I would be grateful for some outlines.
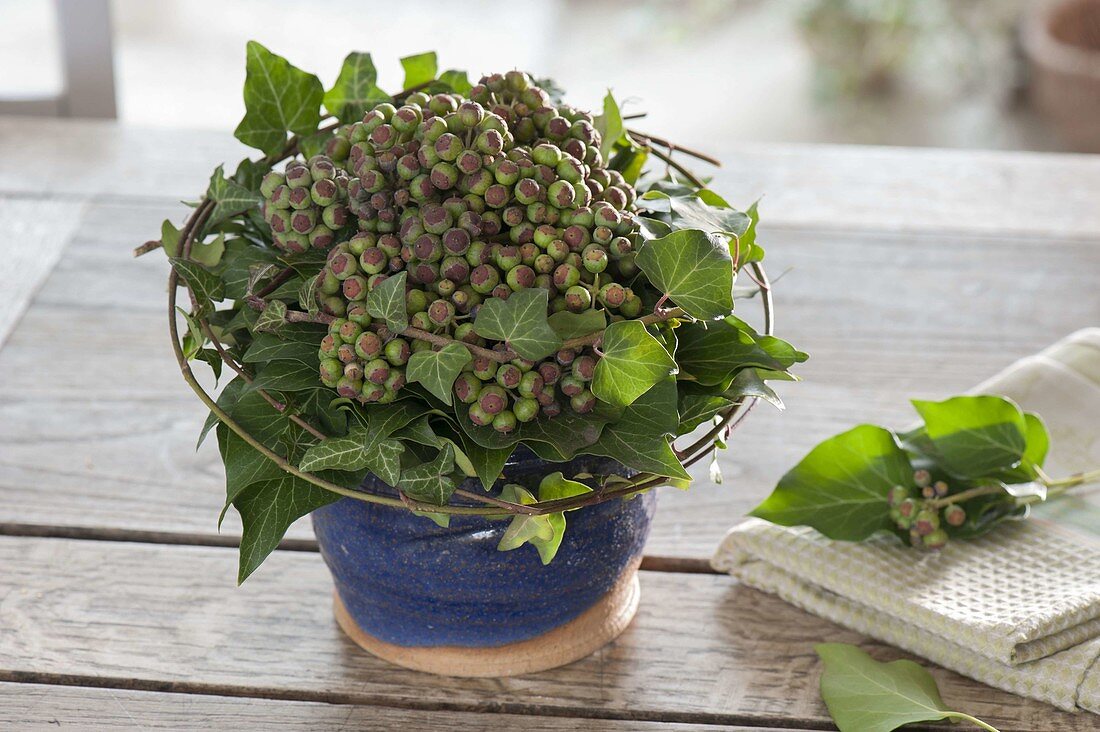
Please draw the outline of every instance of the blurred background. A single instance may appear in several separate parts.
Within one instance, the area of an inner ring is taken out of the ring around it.
[[[348,49],[372,51],[385,89],[401,85],[398,57],[426,50],[438,50],[441,68],[467,69],[472,76],[517,66],[557,81],[577,104],[596,107],[608,84],[630,112],[648,112],[645,125],[683,144],[706,149],[711,142],[821,142],[943,147],[1100,152],[1100,0],[545,0],[469,0],[461,4],[411,0],[384,4],[349,0],[0,0],[0,26],[6,30],[0,51],[0,113],[114,117],[132,126],[232,129],[243,115],[244,42],[255,39],[331,84]]]

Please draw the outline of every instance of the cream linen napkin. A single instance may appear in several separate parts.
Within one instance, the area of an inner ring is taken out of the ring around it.
[[[715,568],[825,618],[907,650],[987,684],[1071,710],[1079,708],[1100,713],[1100,525],[1100,505],[1086,497],[1063,498],[1037,511],[1028,521],[1007,523],[983,539],[951,543],[938,553],[917,553],[887,539],[856,543],[830,541],[808,527],[786,528],[752,518],[730,530],[711,561]],[[1047,472],[1059,477],[1100,465],[1100,327],[1079,331],[1038,354],[1018,361],[973,391],[1013,397],[1024,409],[1042,414],[1053,437]]]

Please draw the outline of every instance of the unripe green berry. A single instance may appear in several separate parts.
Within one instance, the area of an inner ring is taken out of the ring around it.
[[[517,399],[512,408],[512,412],[516,420],[524,423],[532,421],[538,416],[540,409],[539,403],[535,399],[528,397]]]
[[[478,356],[474,358],[472,372],[477,378],[483,381],[488,381],[494,378],[498,367],[498,362],[483,356]]]
[[[320,378],[323,384],[331,388],[336,386],[338,381],[343,375],[344,364],[337,359],[329,359],[320,362],[319,369]]]
[[[478,398],[478,403],[483,410],[489,414],[494,415],[501,413],[506,407],[508,403],[507,396],[505,390],[499,386],[490,384],[483,387],[480,392]]]
[[[591,293],[586,287],[578,285],[567,288],[565,295],[566,308],[573,312],[580,312],[590,308],[592,304],[592,297]]]
[[[570,405],[574,412],[580,414],[584,414],[592,411],[595,407],[596,403],[596,399],[592,392],[584,388],[581,392],[575,395],[570,398]]]
[[[369,381],[376,384],[384,384],[389,375],[391,370],[388,362],[380,358],[376,358],[367,362],[364,367],[364,378]]]
[[[453,388],[455,395],[461,403],[470,404],[476,402],[482,388],[482,382],[475,376],[471,373],[461,373],[456,379]]]
[[[517,425],[517,418],[512,410],[505,409],[494,416],[492,423],[493,429],[503,434],[509,433],[515,429]]]
[[[582,257],[583,265],[586,270],[591,273],[597,273],[602,272],[607,268],[608,262],[607,252],[603,249],[594,244],[588,246],[583,250]]]
[[[386,392],[384,385],[374,383],[369,381],[365,381],[362,386],[360,392],[362,399],[367,402],[371,403],[380,401]]]
[[[967,518],[965,509],[957,504],[951,504],[944,508],[944,519],[951,527],[958,527],[964,524]]]
[[[382,352],[383,346],[381,338],[377,334],[372,331],[365,331],[354,341],[354,346],[355,354],[361,359],[367,361],[375,358]]]
[[[384,352],[386,360],[393,366],[401,366],[407,363],[411,354],[411,349],[408,342],[401,338],[395,338],[384,345]]]

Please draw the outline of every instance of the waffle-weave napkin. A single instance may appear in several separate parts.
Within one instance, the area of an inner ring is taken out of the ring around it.
[[[917,553],[888,537],[857,543],[833,541],[806,527],[781,527],[753,518],[731,529],[713,556],[712,565],[739,578],[745,584],[777,595],[803,609],[916,654],[982,682],[1067,709],[1100,710],[1100,500],[1087,494],[1081,497],[1065,497],[1040,508],[1028,521],[1005,523],[979,540],[950,542],[941,552]],[[1077,332],[1037,354],[1020,360],[972,391],[1012,397],[1023,409],[1041,414],[1051,433],[1052,448],[1046,464],[1048,474],[1059,477],[1100,466],[1100,327]]]

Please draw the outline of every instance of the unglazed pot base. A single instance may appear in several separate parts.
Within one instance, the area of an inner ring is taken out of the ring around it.
[[[559,667],[585,657],[617,638],[629,625],[638,608],[640,593],[637,571],[633,569],[626,573],[602,599],[575,619],[536,638],[496,647],[461,647],[457,646],[407,647],[392,644],[378,639],[361,630],[348,613],[338,594],[334,592],[334,613],[339,626],[359,646],[381,659],[406,668],[440,675],[463,677],[499,677],[520,675]]]

